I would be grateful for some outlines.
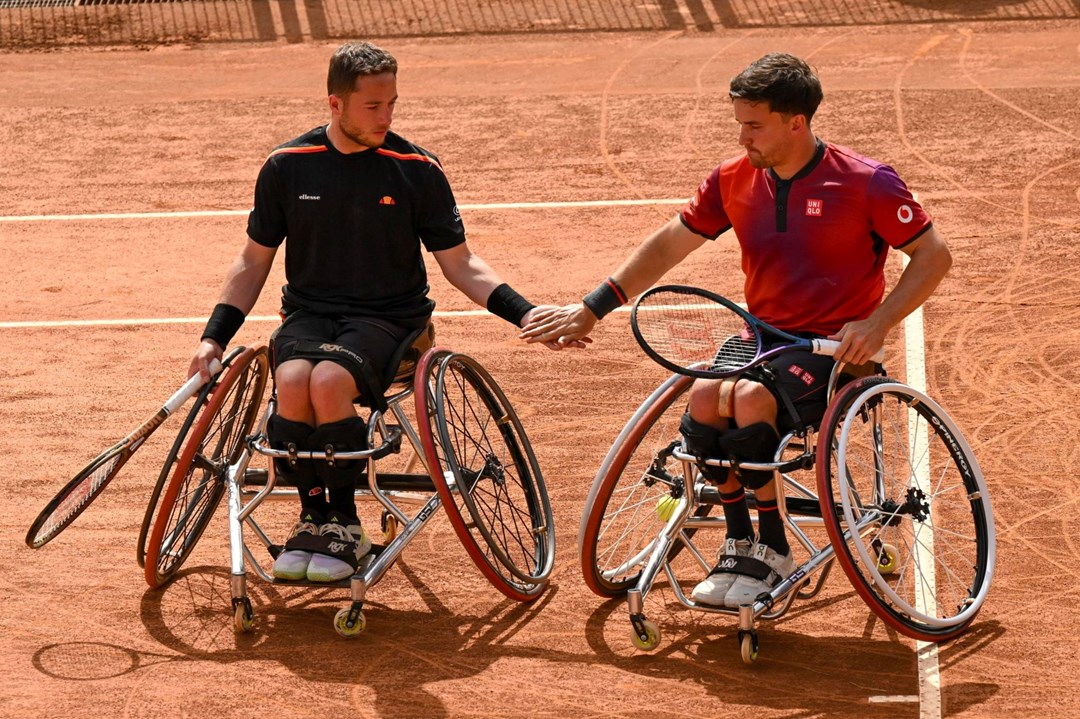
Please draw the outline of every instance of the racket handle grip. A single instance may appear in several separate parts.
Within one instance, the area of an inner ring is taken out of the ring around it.
[[[833,356],[839,348],[841,343],[835,340],[821,339],[814,339],[812,342],[812,353],[820,355]],[[884,348],[880,348],[871,358],[871,361],[878,363],[882,362],[885,354]]]
[[[201,373],[198,372],[189,378],[179,390],[165,403],[164,408],[168,414],[172,414],[177,408],[185,403],[188,399],[196,394],[203,386],[205,382],[202,378]],[[215,358],[209,362],[209,370],[212,376],[219,374],[223,368],[220,361]]]

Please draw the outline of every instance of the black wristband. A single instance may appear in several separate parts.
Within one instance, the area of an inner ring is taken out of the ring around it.
[[[599,320],[627,302],[627,296],[619,284],[613,279],[609,277],[594,290],[583,298],[583,302]]]
[[[219,303],[215,307],[208,321],[201,339],[211,339],[224,349],[242,325],[245,319],[245,313],[237,307],[223,303]]]
[[[520,328],[521,319],[536,306],[527,300],[510,287],[506,282],[496,287],[488,297],[486,308],[490,312]]]

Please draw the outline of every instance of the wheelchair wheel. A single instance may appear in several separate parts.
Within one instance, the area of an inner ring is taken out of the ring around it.
[[[987,596],[995,563],[994,526],[989,495],[980,468],[959,429],[940,406],[923,393],[887,378],[871,377],[851,383],[835,397],[825,415],[818,438],[817,477],[823,517],[838,560],[859,595],[884,622],[901,633],[921,641],[942,641],[960,634],[973,620]]]
[[[532,601],[545,590],[553,566],[555,547],[553,517],[544,481],[532,449],[517,416],[501,389],[476,361],[464,355],[433,349],[424,356],[417,368],[416,397],[419,432],[435,484],[454,530],[480,571],[506,596],[518,601]]]
[[[165,584],[181,566],[200,538],[224,493],[227,469],[238,458],[257,418],[268,375],[268,360],[265,346],[257,349],[246,349],[237,355],[216,382],[187,436],[183,450],[175,461],[171,478],[158,505],[152,531],[146,543],[144,575],[151,588]]]
[[[189,432],[208,401],[211,392],[218,382],[220,375],[205,385],[196,397],[176,436],[163,464],[150,496],[140,529],[136,547],[138,567],[145,567],[147,544],[162,492],[175,469],[175,465],[185,445]],[[236,357],[244,351],[242,346],[230,351],[222,360],[224,369],[228,369]]]
[[[683,475],[683,463],[671,458],[671,450],[681,439],[679,426],[693,378],[675,374],[657,389],[641,406],[616,439],[597,476],[585,504],[578,537],[579,552],[585,582],[596,594],[606,597],[620,596],[635,585],[672,508],[672,502],[693,489]],[[702,504],[697,507],[694,517],[703,517],[711,511],[711,505]],[[676,541],[668,557],[674,557],[684,546]],[[687,535],[692,536],[695,530],[685,529]]]

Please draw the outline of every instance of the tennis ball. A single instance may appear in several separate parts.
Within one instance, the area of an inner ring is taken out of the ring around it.
[[[679,499],[675,498],[668,494],[666,494],[658,498],[656,509],[657,517],[662,521],[666,522],[670,519],[679,503]]]

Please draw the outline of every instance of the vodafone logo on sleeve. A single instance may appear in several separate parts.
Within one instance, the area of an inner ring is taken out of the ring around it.
[[[909,205],[905,204],[899,207],[897,211],[897,217],[900,222],[904,224],[910,223],[914,217],[914,213],[912,209]]]

